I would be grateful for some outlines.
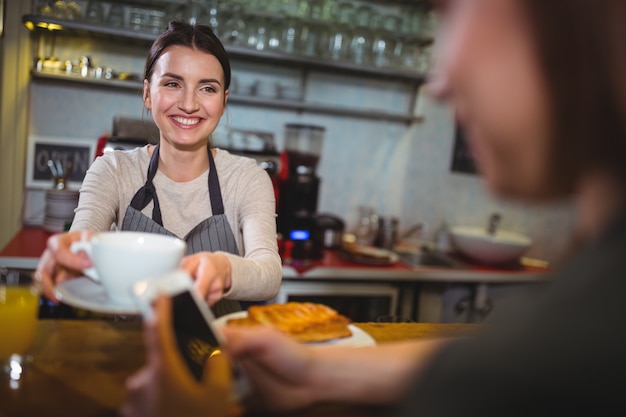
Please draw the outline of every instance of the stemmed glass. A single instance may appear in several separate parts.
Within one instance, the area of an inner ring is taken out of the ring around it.
[[[24,367],[28,361],[28,352],[32,345],[34,339],[40,300],[40,291],[39,284],[32,275],[0,267],[0,331],[2,335],[0,339],[0,375],[8,376],[11,381],[17,381],[21,379]]]

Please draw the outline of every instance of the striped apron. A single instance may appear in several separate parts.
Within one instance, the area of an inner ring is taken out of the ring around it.
[[[224,211],[224,207],[217,172],[211,150],[207,146],[210,166],[208,178],[208,185],[210,201],[213,215],[195,226],[183,239],[187,244],[186,255],[204,251],[214,252],[221,251],[238,254],[237,244]],[[122,225],[122,230],[148,232],[178,237],[163,227],[160,208],[153,180],[158,168],[159,152],[159,144],[155,148],[149,164],[146,183],[134,196],[129,206],[126,210]],[[241,310],[240,302],[233,300],[220,299],[212,308],[213,312],[216,317]],[[141,212],[151,201],[153,201],[152,219],[148,217]]]

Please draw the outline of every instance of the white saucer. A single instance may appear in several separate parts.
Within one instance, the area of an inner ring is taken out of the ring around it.
[[[307,343],[307,345],[314,346],[325,346],[329,345],[346,346],[358,347],[367,346],[374,346],[376,343],[373,337],[358,327],[351,324],[348,326],[352,333],[352,336],[344,338],[335,339],[323,342]],[[242,311],[238,312],[232,313],[220,317],[215,320],[214,323],[218,328],[226,325],[227,321],[234,318],[242,318],[247,317],[247,311]]]
[[[56,286],[56,295],[58,299],[64,303],[74,307],[101,313],[114,314],[140,314],[140,311],[129,296],[128,303],[121,303],[110,300],[103,287],[90,279],[85,277],[71,279],[64,282]]]

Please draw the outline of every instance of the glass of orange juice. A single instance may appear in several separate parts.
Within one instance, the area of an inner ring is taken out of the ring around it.
[[[0,334],[0,361],[1,371],[9,376],[13,380],[20,380],[28,352],[33,342],[37,321],[40,299],[39,283],[29,274],[4,269],[0,267]]]

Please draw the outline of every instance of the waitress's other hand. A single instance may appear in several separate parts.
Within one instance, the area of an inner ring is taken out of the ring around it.
[[[173,417],[184,416],[189,417],[209,415],[219,417],[230,415],[235,405],[231,401],[232,380],[230,364],[225,354],[214,355],[206,362],[203,381],[198,382],[189,371],[178,349],[173,331],[171,298],[161,295],[154,304],[155,316],[144,322],[144,338],[147,351],[147,362],[145,366],[127,379],[126,383],[127,395],[126,401],[120,411],[124,417]]]
[[[41,284],[41,290],[45,297],[53,301],[58,301],[55,295],[54,287],[60,283],[69,279],[82,275],[82,270],[92,266],[91,261],[84,252],[74,253],[70,251],[70,245],[74,242],[84,240],[89,240],[95,232],[91,231],[75,231],[55,234],[48,238],[46,248],[41,256],[35,272],[35,277]]]
[[[211,306],[221,299],[231,286],[231,265],[229,260],[225,255],[218,253],[204,252],[200,252],[195,254],[184,257],[181,262],[180,266],[190,274],[195,279],[195,287],[207,302]]]

